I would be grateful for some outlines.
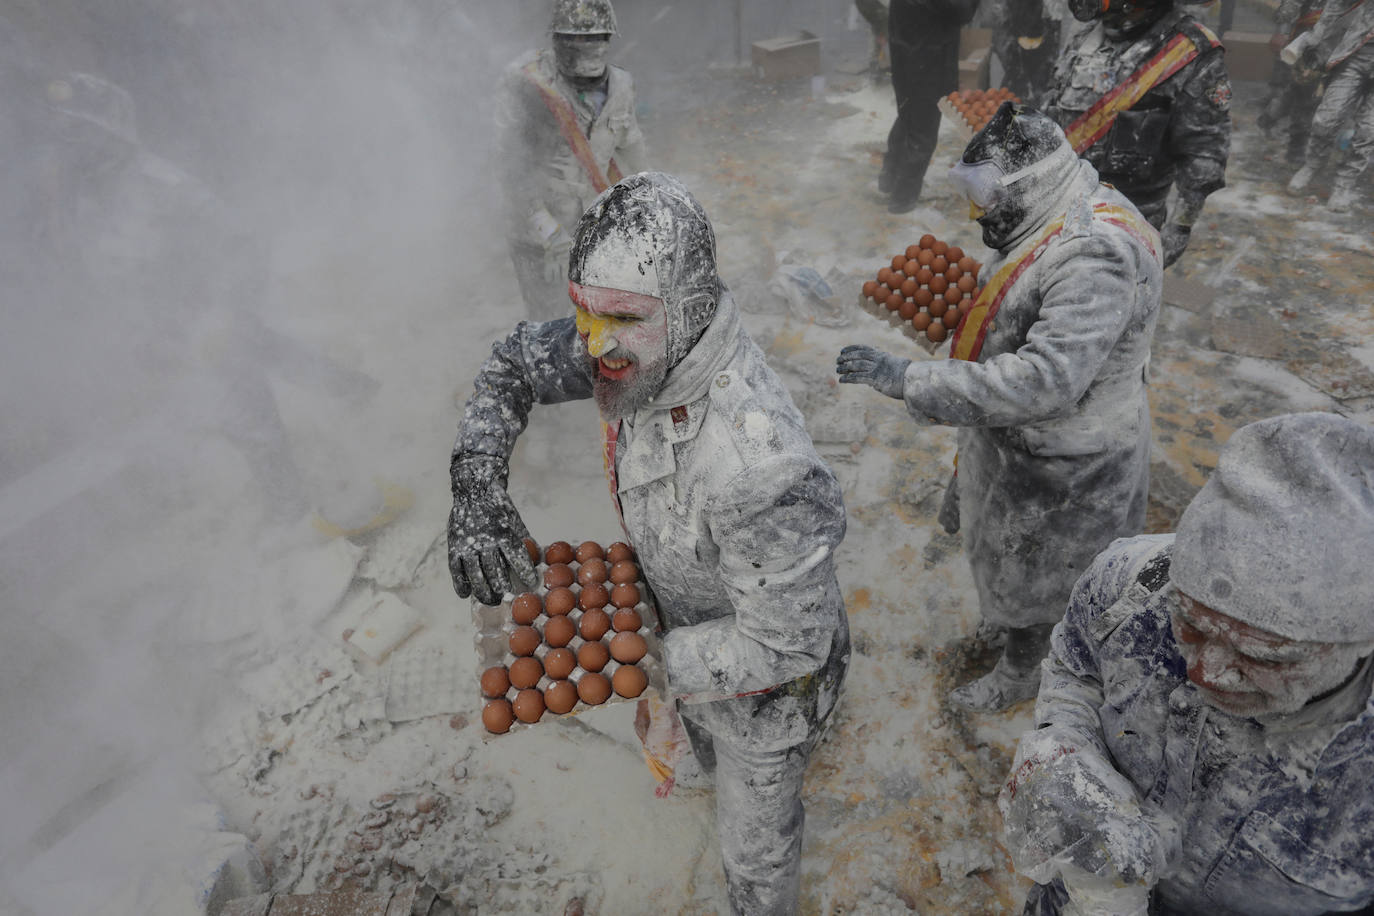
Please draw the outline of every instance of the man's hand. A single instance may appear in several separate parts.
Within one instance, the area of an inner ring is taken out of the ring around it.
[[[516,591],[515,582],[534,587],[536,573],[523,543],[529,532],[505,489],[506,463],[500,459],[488,456],[470,455],[456,458],[451,470],[454,501],[448,528],[449,567],[456,592],[461,597],[472,595],[485,605],[498,605],[504,593]]]
[[[1191,232],[1191,226],[1186,226],[1175,223],[1167,223],[1160,233],[1163,245],[1164,267],[1167,268],[1179,259],[1189,243]]]
[[[904,395],[904,374],[911,360],[895,356],[865,345],[850,345],[843,349],[837,359],[836,369],[840,383],[859,383],[866,384],[883,394],[896,399],[902,399]]]

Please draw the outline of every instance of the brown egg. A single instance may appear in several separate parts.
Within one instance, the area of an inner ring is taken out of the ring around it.
[[[930,247],[933,253],[938,256],[944,255],[949,250],[949,245],[942,241],[937,241]]]
[[[564,587],[551,589],[545,596],[544,603],[546,613],[551,617],[568,614],[576,605],[577,599],[571,589]]]
[[[963,275],[962,269],[956,264],[951,263],[947,268],[944,275],[949,283],[956,284]]]
[[[545,626],[543,635],[545,643],[554,648],[566,646],[577,632],[577,626],[570,617],[565,615],[550,618]]]
[[[575,558],[575,554],[570,544],[563,541],[556,541],[547,546],[545,553],[545,561],[550,565],[571,563]]]
[[[577,688],[571,681],[565,679],[555,681],[544,690],[544,701],[548,710],[556,714],[564,714],[572,710],[576,704],[578,699]]]
[[[638,567],[632,561],[621,561],[614,564],[611,569],[609,578],[612,583],[616,584],[635,583],[640,575]]]
[[[488,667],[482,674],[480,680],[482,693],[488,697],[494,698],[504,696],[510,686],[508,671],[504,665]]]
[[[891,260],[891,269],[896,271],[901,269],[907,259],[904,252],[902,254],[894,255]]]
[[[901,292],[898,290],[890,293],[885,303],[886,308],[890,311],[894,311],[898,309],[905,298]]]
[[[542,611],[542,604],[538,595],[533,593],[526,593],[517,597],[512,603],[512,617],[517,624],[524,625],[532,624]]]
[[[569,565],[559,563],[551,565],[546,568],[543,579],[545,586],[550,589],[569,586],[575,581],[575,574]]]
[[[950,246],[944,254],[948,261],[952,263],[956,263],[962,259],[965,255],[963,249],[957,246]]]
[[[537,683],[544,673],[542,665],[538,659],[531,656],[516,659],[509,668],[509,676],[512,685],[519,689],[531,688]]]
[[[612,619],[603,609],[588,610],[583,614],[579,623],[579,632],[582,638],[589,642],[599,641],[611,627]]]
[[[932,323],[932,317],[928,312],[922,311],[913,316],[912,323],[913,327],[918,331],[924,331]]]
[[[885,285],[879,284],[875,290],[874,301],[879,304],[885,304],[887,297],[891,294],[891,289]]]
[[[867,298],[873,298],[876,289],[878,285],[877,281],[873,280],[865,281],[862,287],[862,295]]]
[[[634,553],[631,547],[623,542],[616,542],[607,547],[606,558],[607,562],[613,564],[625,560],[632,560],[634,557]]]
[[[941,321],[935,319],[926,330],[927,337],[930,341],[938,343],[944,340],[947,335],[947,330]]]
[[[935,237],[931,234],[924,234],[918,242],[920,249],[930,249],[935,242]]]
[[[634,665],[623,665],[614,672],[612,679],[613,688],[618,695],[625,698],[631,698],[638,697],[647,687],[647,677],[643,671]]]
[[[942,320],[945,325],[948,332],[952,334],[959,326],[963,317],[967,313],[962,309],[951,309]]]
[[[508,640],[510,651],[515,655],[521,657],[532,655],[541,642],[541,636],[539,630],[531,626],[520,626],[513,631]]]
[[[602,608],[609,602],[610,598],[608,591],[603,584],[598,583],[583,587],[578,597],[578,605],[585,611]]]
[[[922,266],[930,266],[936,256],[928,249],[923,248],[917,259]]]
[[[576,549],[575,554],[575,558],[578,563],[582,564],[593,558],[600,559],[604,559],[605,553],[604,548],[598,543],[594,541],[583,541]]]
[[[956,285],[960,292],[966,294],[972,292],[977,282],[971,274],[965,273],[958,278]]]
[[[483,707],[482,718],[483,724],[489,732],[496,734],[507,733],[514,720],[514,715],[511,702],[504,699],[493,699]]]
[[[593,642],[589,641],[584,643],[577,651],[578,665],[586,671],[595,672],[602,670],[610,658],[609,650],[603,642]]]
[[[927,285],[934,276],[933,272],[927,267],[923,267],[915,274],[915,278],[920,285]]]
[[[977,265],[973,258],[965,255],[957,261],[959,267],[966,273],[972,274],[976,271]]]
[[[616,611],[611,620],[612,627],[618,632],[636,631],[643,626],[642,618],[638,611],[631,608],[625,608]]]
[[[529,557],[531,564],[538,566],[540,560],[541,551],[537,543],[532,538],[524,538],[523,543]]]
[[[912,318],[919,308],[914,301],[908,300],[904,300],[897,310],[899,317],[906,321]]]
[[[928,285],[931,292],[935,294],[943,294],[950,284],[943,274],[938,274],[933,277]]]
[[[906,248],[905,253],[908,260],[916,258],[919,252],[920,248],[919,244],[913,244]]]
[[[519,691],[512,705],[515,716],[524,723],[533,723],[538,721],[542,716],[546,708],[543,694],[539,690],[531,688]]]
[[[610,652],[613,658],[624,664],[631,664],[641,660],[647,651],[647,645],[643,637],[636,632],[630,631],[619,632],[611,639]]]
[[[611,593],[611,603],[618,608],[632,608],[640,602],[640,593],[638,587],[631,583],[623,583],[615,586]]]
[[[927,309],[930,315],[934,318],[940,318],[945,314],[948,308],[948,303],[941,297],[935,297],[930,304]]]
[[[921,266],[918,260],[914,257],[910,257],[903,266],[902,271],[907,277],[914,276],[919,270]]]
[[[934,295],[929,289],[920,289],[915,293],[913,297],[915,305],[919,308],[928,308],[933,299]]]
[[[586,673],[577,681],[577,692],[580,699],[589,705],[599,705],[605,702],[611,695],[611,683],[604,675],[597,673]]]
[[[938,255],[933,257],[930,268],[935,275],[940,275],[945,273],[949,265],[948,260],[942,255]]]
[[[590,558],[579,566],[577,573],[577,582],[584,587],[593,584],[599,584],[605,581],[608,574],[608,566],[602,558]]]
[[[567,648],[554,648],[546,654],[543,661],[543,670],[551,679],[560,679],[567,678],[576,667],[576,657],[574,652]]]
[[[910,298],[921,286],[914,277],[908,277],[901,285],[901,292],[904,297]]]
[[[893,271],[893,268],[884,266],[877,273],[876,278],[879,283],[887,285],[891,279]]]

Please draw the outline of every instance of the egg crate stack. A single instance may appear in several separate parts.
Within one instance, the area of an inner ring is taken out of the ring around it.
[[[658,619],[631,547],[619,541],[603,549],[599,543],[587,540],[574,549],[567,541],[553,542],[543,552],[528,539],[525,544],[543,585],[498,606],[473,605],[477,626],[476,644],[482,671],[479,684],[483,706],[482,720],[489,733],[500,734],[555,716],[576,714],[594,706],[636,699],[651,685],[662,693],[666,687],[659,643],[655,635]]]
[[[884,319],[932,353],[951,335],[964,315],[970,311],[979,291],[978,275],[981,265],[961,249],[927,234],[918,242],[892,257],[890,263],[879,270],[876,278],[864,283],[859,297],[860,305],[865,311]]]
[[[961,139],[968,141],[985,126],[1004,101],[1020,103],[1020,99],[1005,87],[985,90],[956,91],[939,100],[938,107],[954,126]]]

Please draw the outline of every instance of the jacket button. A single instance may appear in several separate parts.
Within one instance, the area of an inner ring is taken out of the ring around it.
[[[720,374],[716,380],[716,385],[722,388],[727,387],[729,383],[729,376],[726,374]]]

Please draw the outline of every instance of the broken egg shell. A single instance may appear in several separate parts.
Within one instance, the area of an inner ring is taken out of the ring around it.
[[[641,669],[634,665],[627,664],[619,667],[612,676],[612,685],[615,693],[624,698],[635,698],[644,692],[648,682],[647,677]]]
[[[647,651],[647,645],[645,639],[636,632],[630,631],[619,632],[612,639],[610,645],[610,655],[623,664],[633,664],[643,658]]]
[[[511,702],[504,699],[493,699],[483,707],[482,718],[483,724],[490,733],[501,734],[508,731],[514,720],[514,714]]]
[[[517,659],[511,663],[509,670],[509,677],[512,685],[518,689],[525,689],[533,687],[543,675],[544,671],[542,664],[537,658],[530,656]]]

